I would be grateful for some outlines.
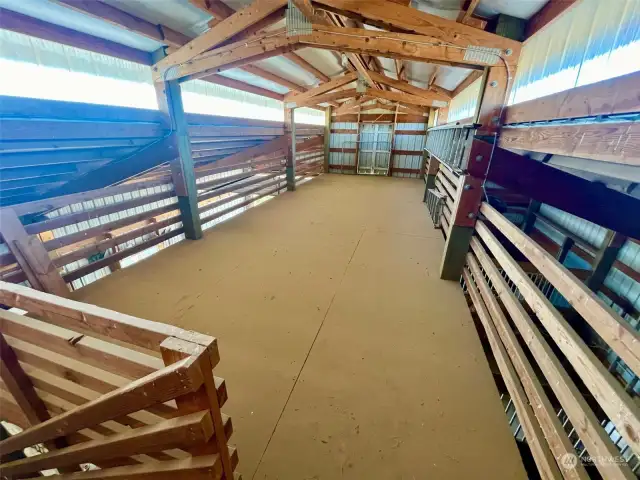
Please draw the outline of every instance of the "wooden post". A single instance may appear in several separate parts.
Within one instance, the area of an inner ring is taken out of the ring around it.
[[[393,152],[395,144],[395,133],[397,125],[398,116],[399,104],[397,104],[395,109],[393,126],[392,127],[390,147],[389,167],[388,169],[387,176],[391,177],[393,169]],[[375,158],[371,161],[373,161],[375,166]]]
[[[325,110],[324,150],[324,172],[329,173],[330,148],[331,140],[331,125],[332,107],[328,106]]]
[[[604,281],[616,260],[619,252],[627,239],[627,237],[617,232],[609,230],[606,236],[602,247],[596,256],[593,266],[593,270],[589,278],[587,279],[586,284],[592,291],[597,292],[604,283]]]
[[[354,173],[356,176],[359,172],[359,164],[360,142],[360,132],[361,126],[360,122],[361,116],[361,104],[358,105],[357,122],[357,129],[356,127],[357,132],[356,136],[355,153],[354,163],[355,167]]]
[[[10,208],[1,208],[0,213],[0,233],[11,252],[14,256],[33,288],[62,297],[68,297],[70,290],[51,260],[48,253],[37,235],[29,235],[15,212]]]
[[[526,234],[530,234],[532,231],[536,221],[536,217],[541,205],[541,202],[531,199],[528,207],[523,226],[523,230]]]
[[[207,347],[175,338],[170,336],[161,344],[160,349],[164,364],[168,366],[190,356],[197,356],[203,378],[203,385],[197,392],[176,398],[176,403],[180,412],[184,414],[205,410],[210,410],[214,426],[215,438],[210,445],[206,445],[203,451],[197,453],[203,454],[218,453],[222,461],[225,480],[230,480],[234,478],[233,470],[218,397],[213,376],[213,369],[219,360],[219,355],[216,341],[213,342]]]
[[[296,140],[295,121],[294,108],[285,108],[284,127],[284,132],[287,139],[286,175],[287,191],[295,191],[296,187],[295,181],[296,161]]]
[[[197,189],[188,128],[182,101],[180,83],[176,80],[155,83],[159,109],[165,115],[165,120],[177,144],[178,157],[170,162],[170,167],[186,238],[196,240],[202,238],[202,230],[200,218],[198,211]],[[163,48],[153,53],[154,61],[158,61],[166,56]]]
[[[482,199],[482,179],[469,175],[465,175],[460,177],[452,212],[451,222],[445,245],[440,268],[440,279],[459,281],[466,260],[466,257],[474,231],[474,227]]]

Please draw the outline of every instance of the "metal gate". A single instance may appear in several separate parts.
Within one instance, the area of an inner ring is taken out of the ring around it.
[[[382,175],[387,175],[390,163],[393,128],[392,124],[368,124],[366,123],[361,125],[359,138],[358,169],[357,174]]]

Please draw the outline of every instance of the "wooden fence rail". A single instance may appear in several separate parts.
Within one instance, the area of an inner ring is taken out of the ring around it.
[[[620,460],[620,452],[602,425],[602,420],[610,420],[631,450],[636,453],[640,452],[640,409],[623,387],[528,275],[497,238],[493,231],[498,231],[525,256],[550,285],[557,290],[616,353],[636,372],[640,350],[639,336],[623,318],[605,304],[573,274],[488,203],[483,203],[480,210],[485,219],[477,221],[463,277],[472,302],[484,328],[524,430],[542,478],[565,478],[588,478],[580,462],[570,469],[559,460],[568,454],[577,455],[558,419],[533,365],[524,353],[524,346],[528,349],[589,455],[606,460],[593,462],[604,478],[636,478],[626,462]],[[577,383],[584,385],[600,409],[594,412]],[[572,368],[568,372],[562,362],[567,362]],[[563,354],[564,361],[556,355],[555,349]]]
[[[3,455],[26,447],[46,443],[49,451],[35,456],[0,464],[0,475],[10,479],[38,475],[41,470],[57,469],[62,473],[53,478],[168,478],[169,473],[178,478],[238,478],[234,471],[238,462],[237,451],[227,444],[233,430],[231,420],[219,411],[227,398],[224,381],[212,375],[219,360],[216,338],[138,318],[0,281],[0,303],[28,311],[24,315],[0,309],[0,332],[3,339],[2,378],[0,385],[0,419],[17,424],[23,431],[0,442]],[[38,404],[43,405],[48,418],[36,419],[28,413]],[[101,470],[71,473],[85,463],[93,464]]]

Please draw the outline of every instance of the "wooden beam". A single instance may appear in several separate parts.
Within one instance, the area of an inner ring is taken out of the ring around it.
[[[182,100],[180,84],[175,80],[154,84],[158,101],[159,109],[171,131],[177,147],[177,155],[170,162],[171,171],[174,187],[176,193],[186,239],[196,240],[202,238],[202,228],[198,208],[198,190],[196,185],[194,168],[188,126],[186,119]],[[156,53],[160,57],[164,55],[162,50]]]
[[[505,124],[585,117],[631,113],[640,111],[640,71],[572,89],[512,105],[506,108]]]
[[[483,60],[465,58],[464,50],[439,44],[434,45],[433,36],[411,34],[352,28],[343,28],[319,25],[314,25],[311,35],[299,35],[300,42],[304,45],[313,47],[339,51],[381,56],[394,59],[403,59],[420,61],[451,66],[487,66],[487,62]],[[509,61],[513,57],[507,57]]]
[[[0,233],[5,243],[17,261],[33,288],[62,297],[68,297],[69,289],[51,260],[37,235],[29,235],[15,212],[9,208],[1,208],[0,213]]]
[[[483,71],[479,70],[474,70],[453,90],[452,94],[452,98],[456,97],[460,93],[474,82],[483,75]]]
[[[548,126],[532,126],[528,128],[513,128],[507,127],[502,129],[499,144],[503,148],[540,152],[584,158],[606,162],[640,166],[640,123],[632,122],[619,123],[597,123],[570,125]]]
[[[165,43],[173,47],[180,47],[188,42],[192,39],[166,26],[152,23],[123,11],[99,0],[56,0],[61,3],[70,8],[103,20],[111,24],[139,34],[156,41]]]
[[[286,0],[255,0],[254,2],[230,16],[206,32],[161,60],[153,66],[154,82],[163,80],[165,71],[172,66],[180,65],[216,46],[253,25],[280,8],[286,5]]]
[[[369,0],[365,2],[355,2],[351,0],[318,0],[314,3],[346,16],[356,15],[367,19],[369,23],[388,29],[392,28],[427,36],[451,43],[460,47],[466,47],[472,45],[499,49],[505,51],[509,48],[513,53],[506,59],[516,64],[521,48],[521,43],[516,41],[474,28],[457,22],[423,12],[417,9],[400,5],[390,6],[387,0]]]
[[[389,91],[376,90],[367,87],[365,95],[373,97],[378,98],[415,105],[426,106],[430,106],[433,104],[433,100],[428,100],[423,97],[419,97],[415,95],[407,93],[401,93]]]
[[[150,53],[104,39],[46,22],[2,8],[0,8],[0,28],[74,47],[123,59],[145,65],[153,65]]]
[[[463,12],[462,10],[458,16],[457,22],[464,23],[466,24],[469,19],[471,19],[472,16],[475,10],[475,9],[480,2],[480,0],[470,0],[468,7]]]
[[[291,94],[284,96],[288,107],[293,108],[297,107],[299,103],[302,103],[316,96],[328,93],[347,84],[357,80],[357,74],[352,72],[335,78],[305,92],[300,94]]]
[[[540,162],[478,140],[474,140],[472,156],[480,155],[486,158],[492,158],[487,179],[499,185],[565,211],[632,238],[640,238],[640,224],[631,220],[627,212],[640,211],[640,199],[609,188],[603,185],[589,181]],[[569,191],[572,195],[565,195]]]
[[[277,56],[301,47],[298,43],[298,37],[285,37],[285,28],[272,32],[255,35],[250,42],[242,41],[226,45],[209,51],[204,55],[197,56],[188,62],[177,66],[167,71],[167,80],[178,79],[187,80],[204,77],[212,74],[216,74],[228,69],[240,67],[256,61]]]
[[[312,20],[315,14],[315,12],[310,0],[292,0],[294,5],[310,20]]]
[[[609,230],[606,235],[601,249],[596,255],[593,264],[593,270],[586,282],[586,286],[596,293],[602,286],[607,276],[611,269],[615,264],[619,253],[628,238],[616,232]]]
[[[285,137],[287,142],[286,161],[286,175],[287,191],[295,191],[296,187],[295,176],[296,178],[296,130],[294,109],[285,107],[284,116],[284,121]]]
[[[201,79],[212,83],[221,85],[238,90],[270,98],[281,101],[284,101],[284,94],[282,94],[246,83],[235,79],[218,75],[214,75]]]
[[[349,112],[355,108],[357,108],[362,104],[372,100],[372,97],[364,95],[359,98],[354,99],[341,103],[339,107],[334,111],[333,110],[333,115],[340,115]]]
[[[329,172],[330,147],[331,139],[331,127],[332,107],[330,106],[325,109],[325,119],[324,142],[324,168],[325,174]]]
[[[302,92],[307,91],[307,88],[303,86],[297,84],[257,66],[249,64],[239,68],[244,71],[282,86],[296,92]],[[206,77],[205,80],[212,78],[213,77]]]
[[[604,455],[620,455],[581,393],[551,348],[536,324],[526,311],[521,302],[517,299],[478,239],[474,237],[471,243],[472,251],[487,274],[498,297],[505,307],[522,338],[571,422],[576,431],[580,431],[580,438],[591,456]],[[633,475],[626,464],[607,465],[598,465],[605,470],[604,474],[610,478],[633,479]],[[585,478],[580,469],[564,469],[568,478]],[[493,236],[489,239],[491,251],[496,247],[500,252],[504,249]],[[526,277],[526,273],[512,260],[513,268],[522,271],[522,275]],[[504,263],[500,261],[501,268]],[[515,279],[509,274],[510,279]]]
[[[284,53],[283,56],[301,68],[314,76],[314,77],[323,82],[327,82],[331,80],[331,78],[312,65],[301,57],[293,53]]]
[[[351,88],[352,89],[339,90],[334,92],[328,93],[321,95],[314,96],[306,100],[307,101],[296,102],[296,108],[308,106],[313,105],[317,105],[321,103],[326,103],[331,101],[354,97],[358,95],[357,89]]]
[[[526,38],[529,38],[541,30],[548,25],[555,21],[563,14],[578,4],[580,0],[549,0],[541,9],[528,20],[525,31]]]
[[[432,91],[416,87],[405,81],[396,80],[389,77],[375,72],[370,73],[372,79],[377,82],[385,84],[403,92],[430,100],[441,100],[445,102],[449,102],[450,97],[446,95],[436,93]]]

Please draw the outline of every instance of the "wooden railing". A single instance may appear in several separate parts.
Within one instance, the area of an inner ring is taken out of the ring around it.
[[[513,257],[496,236],[497,231],[532,264],[538,273],[564,297],[584,320],[617,355],[635,372],[640,371],[640,336],[626,321],[606,304],[576,276],[489,204],[483,203],[479,211],[485,220],[477,220],[463,276],[472,303],[485,331],[542,478],[588,478],[581,461],[574,461],[579,456],[594,459],[592,463],[604,478],[636,478],[628,463],[640,449],[640,410],[634,400],[573,327],[549,300],[548,296]],[[555,412],[560,405],[581,445],[581,450],[577,451]],[[622,440],[613,441],[608,422],[614,425]],[[553,392],[552,397],[542,386],[542,379]],[[639,463],[634,459],[634,470]]]
[[[120,268],[120,261],[134,262],[140,257],[140,253],[153,247],[159,249],[183,238],[184,232],[177,193],[168,161],[159,164],[155,154],[144,159],[149,168],[125,170],[134,177],[122,184],[64,195],[41,199],[52,185],[44,189],[7,198],[17,201],[34,197],[38,200],[0,207],[0,279],[14,283],[26,282],[34,288],[64,296],[68,294],[67,283],[76,288]],[[21,100],[3,96],[0,117],[8,128],[3,128],[0,150],[4,159],[0,167],[0,188],[6,185],[7,189],[24,176],[33,177],[36,170],[46,179],[60,168],[72,169],[60,178],[65,181],[82,166],[90,177],[77,178],[84,185],[97,185],[100,179],[100,167],[146,149],[166,134],[158,111],[36,100]],[[186,118],[196,178],[198,211],[202,224],[207,228],[256,204],[263,198],[278,194],[285,189],[284,168],[287,143],[282,122],[188,114]],[[297,132],[299,157],[298,174],[304,176],[320,173],[324,127],[298,123]],[[141,159],[137,157],[126,164],[139,164]]]
[[[28,311],[26,315],[0,309],[0,338],[2,342],[2,383],[0,387],[0,419],[21,427],[22,431],[0,442],[3,458],[10,453],[43,443],[48,451],[37,455],[0,464],[2,478],[22,478],[36,476],[43,470],[59,469],[60,474],[53,478],[91,479],[98,478],[228,478],[240,478],[234,471],[238,462],[237,451],[227,443],[233,431],[231,419],[219,411],[227,398],[224,380],[213,376],[213,370],[219,361],[216,338],[145,320],[33,290],[26,287],[0,282],[0,304]],[[76,472],[91,463],[91,471]]]

